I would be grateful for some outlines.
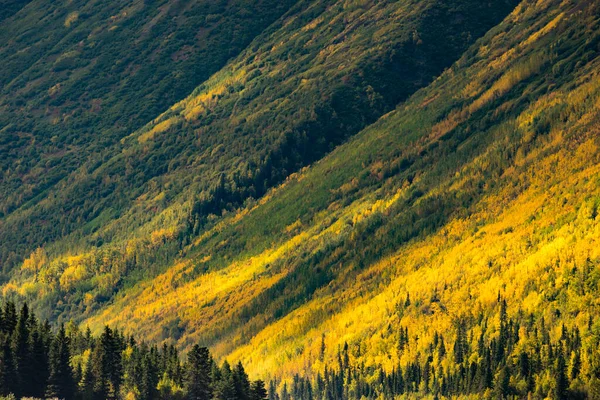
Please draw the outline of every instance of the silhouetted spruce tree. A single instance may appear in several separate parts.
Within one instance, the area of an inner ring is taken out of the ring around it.
[[[105,357],[103,348],[98,344],[92,349],[91,359],[93,380],[94,384],[93,391],[93,398],[96,400],[104,400],[108,398],[109,390],[109,381],[106,370],[105,363]]]
[[[291,398],[287,387],[287,383],[284,383],[281,393],[280,399],[283,400],[291,400]]]
[[[250,400],[267,400],[268,396],[267,390],[266,390],[264,382],[262,380],[258,380],[251,383]]]
[[[276,383],[272,380],[270,380],[269,383],[267,398],[269,400],[278,400],[279,398],[276,387]]]
[[[16,308],[14,303],[9,301],[5,305],[2,322],[2,329],[9,337],[12,333],[16,326],[17,322],[17,313]]]
[[[151,350],[144,355],[142,359],[141,368],[141,374],[142,378],[140,384],[140,395],[142,399],[152,400],[157,398],[158,394],[157,386],[159,379],[158,362]]]
[[[248,400],[250,396],[250,382],[241,362],[238,362],[235,367],[233,371],[233,377],[235,389],[235,395],[238,400]]]
[[[103,382],[106,386],[106,393],[104,393],[107,399],[117,399],[122,381],[122,365],[121,346],[119,342],[119,338],[117,333],[113,331],[106,325],[99,339],[98,348],[99,346],[99,363],[100,370],[98,371],[102,378]]]
[[[15,393],[18,389],[17,384],[17,376],[10,338],[7,333],[3,332],[0,338],[2,349],[1,347],[0,372],[0,391],[3,395],[7,395],[11,393]]]
[[[454,359],[457,364],[463,363],[468,352],[468,348],[466,328],[464,323],[459,323],[457,329],[457,334],[456,339],[454,345]]]
[[[31,395],[31,379],[34,373],[31,369],[29,349],[29,312],[27,304],[23,304],[18,317],[16,325],[11,336],[11,343],[14,359],[17,377],[15,396],[19,397]]]
[[[581,368],[581,358],[579,348],[577,347],[576,349],[572,351],[570,362],[569,373],[569,379],[572,381],[578,378]]]
[[[69,342],[65,332],[64,325],[61,325],[59,330],[51,345],[50,352],[50,374],[49,381],[46,393],[48,397],[57,397],[63,399],[73,399],[75,392],[75,385],[70,364],[70,355]]]
[[[438,348],[438,352],[440,360],[445,358],[446,354],[446,349],[444,339],[443,337],[440,337],[439,342]]]
[[[211,379],[211,374],[215,375],[212,370],[213,364],[208,349],[205,347],[201,347],[196,344],[188,354],[187,371],[185,379],[185,388],[188,398],[194,400],[208,400],[212,398],[213,390]],[[220,379],[220,374],[218,374],[217,379]]]
[[[325,352],[326,348],[325,339],[325,334],[322,334],[321,337],[321,342],[319,354],[319,359],[322,363],[324,360]]]
[[[91,353],[87,359],[82,372],[82,376],[81,380],[79,384],[79,389],[81,396],[82,400],[94,400],[94,392],[95,382],[93,370],[93,359]]]
[[[226,360],[221,368],[220,375],[220,380],[214,384],[214,399],[221,400],[236,400],[236,390],[234,378],[233,373],[229,364]]]
[[[49,349],[46,343],[46,339],[44,336],[43,328],[38,325],[33,330],[30,335],[29,345],[30,363],[30,383],[31,394],[33,397],[42,398],[45,394],[46,386],[50,375],[48,355]]]

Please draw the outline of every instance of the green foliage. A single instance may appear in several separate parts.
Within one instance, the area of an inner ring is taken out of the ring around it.
[[[89,331],[84,334],[74,324],[62,325],[55,334],[46,323],[39,323],[35,315],[29,313],[27,304],[23,305],[17,321],[10,321],[6,318],[13,318],[14,303],[7,302],[2,309],[0,337],[5,345],[4,349],[12,349],[0,353],[0,364],[2,371],[0,386],[0,396],[4,398],[26,397],[93,400],[122,399],[158,400],[163,399],[202,399],[225,398],[232,400],[263,400],[267,397],[263,381],[250,381],[241,363],[232,370],[227,362],[218,368],[207,348],[196,345],[188,354],[186,363],[182,363],[174,346],[165,346],[161,349],[138,342],[132,337],[126,337],[119,332],[106,326],[102,334],[96,338],[90,335]],[[26,379],[35,379],[31,383]]]
[[[59,238],[73,229],[73,223],[81,224],[93,220],[102,210],[88,209],[70,217],[71,207],[81,207],[90,201],[84,199],[86,192],[76,177],[85,171],[91,171],[122,150],[119,141],[183,98],[240,52],[259,34],[287,11],[294,2],[266,0],[222,2],[206,1],[186,1],[175,3],[163,0],[131,3],[126,1],[90,2],[78,0],[69,2],[34,1],[10,18],[3,20],[4,14],[13,12],[24,1],[10,1],[0,4],[0,40],[4,45],[0,50],[3,66],[0,82],[1,171],[0,188],[0,218],[23,212],[35,205],[41,208],[44,220],[56,212],[62,213],[58,229],[42,228],[41,235],[17,235],[10,251],[7,247],[0,250],[0,262],[5,271],[21,258],[20,253],[32,245]],[[80,200],[52,211],[42,204],[52,190],[59,194],[65,185],[76,184]],[[101,199],[114,189],[99,191]],[[3,234],[2,242],[6,244],[9,239]]]
[[[359,12],[341,0],[329,5],[320,0],[299,2],[222,70],[197,88],[190,96],[112,148],[103,147],[101,159],[94,158],[40,197],[6,213],[0,233],[0,259],[8,275],[32,279],[9,269],[44,243],[49,260],[43,263],[41,278],[25,297],[46,318],[66,320],[94,314],[120,292],[165,270],[201,235],[211,229],[221,215],[252,204],[294,172],[325,155],[432,80],[460,56],[467,47],[511,10],[515,2],[500,0],[489,3],[467,0],[450,4],[440,1],[364,3]],[[314,280],[290,297],[274,317],[286,312],[332,278],[325,273],[314,275]],[[75,268],[57,259],[66,254],[85,253],[89,256]],[[424,227],[402,232],[400,240],[408,240]],[[25,228],[31,220],[42,221],[34,230]],[[120,101],[138,103],[131,99],[118,97]],[[154,235],[166,229],[164,236]]]
[[[32,0],[2,0],[0,3],[0,22],[4,22],[4,20],[11,17],[28,4]]]
[[[458,51],[471,30],[482,32],[511,7],[502,5],[484,21],[473,3],[416,2],[413,14],[396,8],[405,2],[339,2],[328,8],[320,2],[300,3],[232,63],[167,112],[123,141],[120,149],[68,181],[45,200],[5,217],[7,248],[25,234],[32,254],[11,275],[4,294],[32,301],[52,319],[82,318],[99,330],[109,321],[151,340],[194,350],[188,364],[202,365],[203,380],[176,362],[172,352],[123,341],[122,380],[110,376],[106,367],[80,368],[83,393],[111,398],[125,392],[146,397],[176,397],[186,390],[223,399],[254,397],[254,388],[242,368],[211,364],[209,381],[206,354],[193,346],[199,342],[212,346],[218,357],[242,360],[251,374],[267,372],[270,399],[430,397],[597,398],[599,311],[598,190],[599,4],[552,1],[522,3],[515,12],[464,53],[463,57],[430,85],[367,128],[361,129],[425,83],[445,64],[425,61],[433,54]],[[436,44],[427,51],[423,21],[433,26],[437,16],[454,15],[460,23],[431,29]],[[111,346],[84,346],[93,366],[102,365]],[[19,340],[10,338],[2,347],[10,365]],[[53,221],[34,231],[22,229],[26,221],[46,220]],[[6,308],[7,324],[15,332],[18,322],[17,312]],[[464,23],[465,6],[476,11]],[[292,171],[319,159],[291,177]]]

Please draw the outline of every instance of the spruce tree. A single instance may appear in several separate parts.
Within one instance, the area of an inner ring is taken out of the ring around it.
[[[14,303],[9,301],[5,305],[2,322],[3,322],[2,329],[6,334],[10,336],[15,328],[17,323],[17,315],[16,308]]]
[[[48,354],[49,349],[46,343],[40,326],[38,326],[30,333],[29,349],[31,370],[30,383],[31,395],[34,397],[42,398],[45,393],[47,383],[50,376]]]
[[[157,386],[159,381],[158,364],[157,360],[153,359],[153,355],[151,351],[146,353],[142,359],[141,368],[141,375],[140,392],[141,398],[151,400],[157,398],[158,393]]]
[[[501,368],[496,377],[496,380],[494,388],[494,393],[496,398],[500,400],[507,398],[510,393],[510,373],[507,367]]]
[[[22,307],[18,317],[17,323],[11,335],[11,343],[17,377],[16,387],[17,387],[15,395],[18,397],[28,395],[32,395],[31,390],[32,383],[31,380],[35,372],[31,370],[29,347],[29,311],[26,303]]]
[[[109,380],[107,374],[105,363],[106,356],[104,354],[104,350],[99,344],[94,347],[91,356],[92,373],[94,385],[93,390],[93,398],[96,400],[104,400],[108,398],[109,392]]]
[[[268,396],[267,390],[266,390],[264,382],[262,380],[258,380],[253,382],[252,382],[251,386],[250,395],[250,400],[267,400]]]
[[[577,351],[573,351],[571,356],[569,370],[569,377],[571,381],[575,380],[579,375],[581,368],[581,359],[580,354],[578,349]]]
[[[220,371],[220,380],[217,382],[215,382],[214,391],[214,399],[219,400],[236,400],[236,390],[234,378],[233,373],[229,364],[227,361],[225,361]]]
[[[61,325],[59,330],[55,338],[52,343],[50,353],[50,374],[48,387],[46,392],[48,397],[56,397],[62,399],[73,399],[75,392],[75,385],[70,364],[70,354],[69,341],[65,332],[64,325]]]
[[[267,400],[278,400],[279,397],[277,393],[276,386],[275,382],[272,379],[269,383],[269,387],[267,396]],[[318,398],[321,398],[321,393],[322,393],[321,389],[323,385],[322,385],[322,379],[320,373],[318,373],[317,376],[317,382],[321,384],[317,384],[317,390]]]
[[[241,362],[238,362],[235,367],[233,371],[233,376],[234,384],[235,388],[236,398],[240,400],[248,400],[250,396],[250,382]]]
[[[17,376],[16,371],[10,338],[5,332],[0,337],[1,342],[0,367],[0,392],[4,395],[13,394],[18,390],[17,383]]]
[[[87,358],[86,362],[82,371],[82,377],[79,386],[82,400],[94,400],[94,392],[95,382],[93,370],[92,356],[91,352]]]
[[[212,366],[212,362],[210,354],[207,348],[195,345],[189,353],[188,355],[187,372],[185,382],[185,387],[188,399],[197,400],[208,400],[212,398],[213,390],[211,380]]]
[[[565,360],[561,345],[557,350],[557,356],[554,367],[554,383],[553,398],[558,400],[567,398],[567,394],[569,385],[568,380],[566,373],[566,369]]]
[[[101,336],[100,335],[99,345],[101,349],[101,361],[103,374],[108,381],[109,386],[108,399],[116,399],[119,394],[122,381],[122,366],[121,347],[119,341],[118,332],[112,330],[107,326],[105,326],[104,330]]]

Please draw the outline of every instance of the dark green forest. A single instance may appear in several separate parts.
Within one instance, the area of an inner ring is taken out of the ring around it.
[[[14,303],[7,302],[1,310],[0,325],[0,393],[5,396],[91,400],[120,399],[194,399],[259,400],[267,398],[264,381],[250,381],[241,363],[231,366],[225,361],[219,367],[206,347],[194,346],[187,354],[185,360],[180,359],[177,349],[173,345],[159,347],[140,342],[106,326],[101,335],[94,337],[89,330],[82,332],[74,324],[62,325],[54,331],[47,322],[39,321],[24,303],[18,312]]]

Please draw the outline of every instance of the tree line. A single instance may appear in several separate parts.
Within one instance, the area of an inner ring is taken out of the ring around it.
[[[268,398],[265,385],[261,380],[250,381],[241,362],[233,366],[226,362],[218,366],[207,348],[196,345],[189,351],[185,360],[181,360],[177,349],[173,345],[160,347],[146,344],[107,326],[99,336],[93,336],[88,328],[84,333],[74,324],[61,325],[57,330],[53,330],[48,322],[40,322],[24,303],[18,312],[14,303],[8,301],[0,310],[0,395],[4,396],[85,400],[126,399],[186,399],[259,400]]]
[[[378,365],[366,365],[361,360],[361,342],[345,343],[338,351],[336,361],[326,363],[324,370],[310,376],[297,374],[287,381],[270,380],[267,388],[262,380],[251,381],[240,362],[232,367],[226,360],[219,367],[206,347],[194,345],[183,360],[174,345],[148,345],[107,326],[99,336],[93,336],[90,330],[82,331],[72,322],[55,330],[46,322],[40,322],[24,303],[18,312],[14,303],[8,301],[0,310],[0,396],[88,400],[120,399],[267,400],[311,400],[419,398],[451,398],[462,396],[492,399],[528,398],[537,399],[600,399],[600,326],[590,319],[582,334],[577,326],[561,328],[559,338],[543,317],[521,315],[509,319],[505,300],[498,297],[497,328],[487,329],[492,322],[487,316],[472,320],[457,320],[454,334],[435,332],[432,339],[423,346],[423,339],[411,334],[408,327],[398,327],[395,353],[401,358],[404,353],[411,356],[390,371]],[[411,305],[408,296],[404,306]]]
[[[325,367],[324,373],[319,373],[313,378],[296,375],[291,382],[269,382],[269,400],[304,400],[423,398],[448,398],[465,397],[489,399],[544,399],[567,400],[600,399],[600,337],[597,332],[599,327],[591,318],[587,323],[585,336],[578,327],[568,328],[562,324],[559,339],[552,340],[552,328],[543,317],[537,318],[531,315],[508,319],[505,300],[499,297],[499,328],[491,334],[485,334],[491,321],[483,317],[476,321],[456,320],[456,333],[450,337],[436,331],[432,341],[425,346],[425,351],[416,353],[412,361],[388,371],[380,367],[354,363],[352,359],[360,355],[361,343],[345,344],[338,352],[336,362]],[[398,354],[417,348],[418,336],[411,336],[408,327],[399,327],[397,335]]]

